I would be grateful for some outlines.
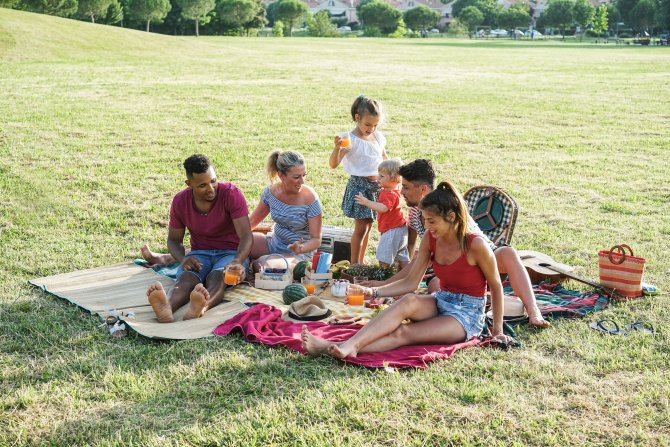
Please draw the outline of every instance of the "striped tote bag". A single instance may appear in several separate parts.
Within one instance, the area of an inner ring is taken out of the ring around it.
[[[615,289],[617,293],[627,297],[638,297],[642,295],[642,290],[641,286],[644,267],[646,260],[643,258],[635,257],[631,248],[627,244],[614,245],[610,250],[602,250],[598,252],[599,262],[599,272],[600,282],[603,286]]]

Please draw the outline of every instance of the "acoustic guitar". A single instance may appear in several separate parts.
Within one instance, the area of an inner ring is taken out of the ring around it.
[[[616,300],[624,300],[626,297],[617,293],[615,289],[608,288],[597,282],[574,274],[574,267],[564,264],[558,263],[549,256],[543,253],[527,250],[519,250],[518,253],[533,282],[540,277],[540,280],[546,279],[559,281],[570,278],[588,285],[594,287],[610,298]]]
[[[519,250],[518,253],[521,260],[534,283],[544,280],[559,281],[565,280],[567,276],[564,272],[571,273],[575,271],[574,267],[554,261],[551,257],[543,253],[529,250]]]

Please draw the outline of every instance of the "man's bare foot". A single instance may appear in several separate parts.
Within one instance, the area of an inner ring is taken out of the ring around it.
[[[157,318],[160,323],[170,323],[175,321],[172,312],[172,310],[164,289],[160,282],[156,282],[148,288],[147,291],[148,300],[151,305],[153,310],[155,313]]]
[[[333,343],[319,337],[317,337],[310,333],[305,325],[302,326],[301,334],[302,348],[309,354],[314,356],[324,354]]]
[[[143,258],[152,264],[167,265],[171,264],[175,262],[173,257],[169,253],[165,254],[152,252],[148,245],[145,244],[140,251]]]
[[[210,297],[209,293],[202,283],[198,283],[194,288],[190,295],[190,301],[189,308],[185,315],[184,314],[183,320],[188,320],[198,318],[202,316],[206,304]]]
[[[349,357],[357,357],[357,352],[359,352],[346,342],[339,345],[335,344],[331,344],[328,348],[328,354],[336,358],[343,359]]]
[[[536,327],[543,328],[547,328],[551,326],[551,325],[548,321],[544,319],[541,313],[537,307],[536,307],[531,315],[529,315],[529,324]]]

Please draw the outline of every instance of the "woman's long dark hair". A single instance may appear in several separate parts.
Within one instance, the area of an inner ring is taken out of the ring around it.
[[[419,206],[422,210],[426,210],[434,213],[447,220],[450,213],[454,211],[455,215],[454,225],[456,226],[457,237],[461,244],[462,251],[466,251],[468,219],[468,214],[465,202],[459,191],[448,181],[443,181],[431,192],[422,199]]]

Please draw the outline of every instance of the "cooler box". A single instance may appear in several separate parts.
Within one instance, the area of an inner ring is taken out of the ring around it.
[[[335,226],[323,225],[322,228],[322,243],[318,250],[324,252],[332,253],[333,255],[332,264],[342,260],[350,260],[351,256],[351,237],[353,230]]]

